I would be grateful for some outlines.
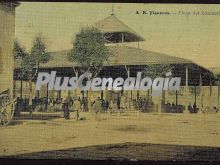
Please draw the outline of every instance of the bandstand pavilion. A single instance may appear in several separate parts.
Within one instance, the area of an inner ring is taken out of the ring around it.
[[[186,105],[190,102],[193,104],[195,102],[202,104],[210,104],[205,102],[206,94],[208,98],[212,94],[211,90],[215,79],[213,73],[209,70],[197,64],[190,60],[186,59],[155,52],[144,50],[139,48],[139,43],[146,40],[139,35],[121,21],[112,13],[110,16],[94,24],[94,27],[98,28],[103,34],[106,40],[106,44],[113,55],[109,59],[106,63],[99,75],[101,77],[113,77],[111,78],[121,77],[125,78],[130,77],[136,77],[137,71],[144,71],[145,67],[150,65],[169,64],[172,68],[172,77],[181,77],[181,91],[173,93],[167,92],[165,94],[167,99],[176,104]],[[49,72],[53,71],[57,71],[57,76],[66,76],[71,77],[75,76],[73,69],[73,67],[77,68],[79,66],[67,60],[67,55],[70,50],[61,50],[63,51],[50,52],[52,59],[47,63],[41,65],[39,71],[45,71]],[[47,91],[47,87],[39,94],[43,97],[65,97],[68,93],[64,91]],[[130,91],[126,93],[126,100],[132,100],[138,97],[149,97],[148,92],[144,91]],[[205,93],[197,95],[197,93],[193,94],[189,92],[189,86],[197,87],[199,86],[200,88],[204,87],[207,89]],[[19,67],[15,71],[15,79],[19,81]],[[19,96],[21,89],[19,89],[20,84],[16,84],[17,88],[16,92],[17,92]],[[104,94],[100,92],[101,97],[109,97],[108,94]],[[131,42],[134,43],[132,47],[126,44]],[[165,104],[165,99],[161,101]],[[78,96],[82,93],[78,92]],[[71,94],[74,95],[74,90]],[[25,93],[23,90],[23,96]],[[75,90],[75,96],[77,93]],[[154,99],[158,100],[157,98]]]

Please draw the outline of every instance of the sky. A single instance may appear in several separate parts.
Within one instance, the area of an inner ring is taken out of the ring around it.
[[[114,13],[118,19],[119,19],[144,38],[145,38],[145,41],[140,43],[140,48],[156,52],[189,59],[205,67],[220,67],[219,63],[220,61],[220,15],[201,15],[202,12],[220,12],[220,5],[209,5],[177,4],[138,4],[114,3]],[[112,3],[82,3],[52,2],[22,2],[16,9],[16,22],[15,32],[17,40],[29,51],[33,40],[40,33],[45,39],[48,51],[56,51],[60,50],[71,49],[74,36],[79,32],[82,27],[89,26],[109,16],[112,11]],[[140,12],[145,11],[170,12],[170,15],[160,15],[136,14],[136,10]],[[199,15],[193,15],[193,12],[199,12]],[[136,43],[131,43],[130,46],[136,46]],[[186,15],[187,11],[191,15]]]

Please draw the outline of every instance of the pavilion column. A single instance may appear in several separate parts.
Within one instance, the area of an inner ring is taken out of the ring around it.
[[[71,97],[71,92],[72,91],[68,90],[68,97]]]
[[[103,96],[104,94],[102,89],[101,92],[100,98],[103,99]]]
[[[201,99],[201,105],[199,106],[203,107],[203,93],[202,80],[202,76],[200,71],[200,77],[199,75],[200,81],[199,80],[200,92],[201,90],[200,94],[201,96],[200,95]]]
[[[197,86],[196,85],[194,86],[195,90],[194,89],[195,93],[194,92],[195,96],[195,100],[194,101],[196,106],[197,102],[197,98],[196,97],[197,93],[196,95],[197,91]]]
[[[61,99],[61,90],[57,91],[57,98],[60,99]]]
[[[184,104],[185,108],[185,111],[183,112],[187,113],[189,112],[188,109],[188,75],[189,69],[188,65],[186,65],[185,70],[185,106]]]
[[[48,85],[47,83],[46,90],[46,97],[47,99],[46,104],[46,108],[45,106],[47,112],[48,104],[49,93],[48,89]]]
[[[150,89],[148,89],[147,94],[147,99],[149,105],[150,102]]]
[[[121,42],[124,43],[124,33],[122,31],[122,35]]]
[[[218,90],[217,103],[217,104],[219,110],[219,103],[220,91],[220,86],[218,81]]]
[[[130,98],[129,98],[129,95],[127,90],[127,95],[126,96],[128,97],[126,98],[127,100],[126,101],[128,108],[130,109]],[[128,79],[130,77],[130,68],[128,68],[128,70],[127,70]],[[132,93],[131,93],[131,97],[132,97]],[[133,92],[131,91],[131,92]]]
[[[130,103],[129,100],[130,102],[129,93],[128,95],[129,91],[126,91],[126,105],[127,103],[126,108],[127,106],[130,110]],[[130,78],[130,68],[125,66],[125,68],[127,72],[127,78]],[[132,97],[132,89],[131,91],[131,99]]]
[[[162,90],[162,95],[161,104],[164,105],[165,105],[165,100],[166,94],[164,90]]]
[[[74,96],[76,100],[77,97],[77,87],[74,92]],[[78,72],[76,70],[75,74],[78,80]],[[87,95],[87,97],[88,97],[88,96]]]
[[[23,96],[23,81],[22,72],[21,70],[20,81],[20,98],[24,97]]]
[[[108,103],[108,107],[110,103],[109,92],[105,86],[104,95],[105,93],[105,101],[109,102]]]
[[[186,72],[185,77],[186,82],[185,80],[185,85],[186,89],[188,86],[188,65],[186,65],[186,70],[185,74]]]
[[[209,98],[210,104],[210,110],[213,106],[212,95],[212,85],[211,76],[210,79],[210,100]]]
[[[82,98],[86,97],[83,95],[85,94],[84,91],[81,91],[82,97]]]
[[[137,90],[137,101],[139,98],[139,90]]]
[[[46,94],[46,96],[48,100],[49,96],[48,84],[47,85],[46,91],[47,89]]]
[[[68,95],[66,96],[71,97],[71,90],[68,90]]]
[[[176,91],[175,93],[176,97],[175,101],[177,102],[175,103],[177,107],[178,105],[178,92]]]
[[[41,97],[40,96],[40,90],[37,90],[36,93],[37,98]],[[21,88],[21,90],[22,90],[22,89]],[[21,96],[22,98],[22,95]]]

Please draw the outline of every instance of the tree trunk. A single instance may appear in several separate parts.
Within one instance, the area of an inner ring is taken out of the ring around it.
[[[88,104],[89,112],[92,112],[92,103],[91,105],[92,99],[91,100],[92,95],[92,91],[93,90],[89,89],[88,94]]]
[[[48,104],[49,93],[48,89],[48,85],[47,83],[46,90],[47,90],[46,93],[46,100],[47,98],[45,108],[47,112]]]
[[[165,91],[163,89],[162,94],[162,104],[165,104],[166,100],[165,102]]]
[[[137,90],[137,101],[139,98],[139,90]]]
[[[29,111],[31,114],[32,110],[32,79],[29,79]]]
[[[219,100],[220,88],[219,84],[218,83],[218,91],[217,104],[219,110]]]
[[[20,85],[20,98],[24,97],[23,96],[23,78],[21,76]]]
[[[197,103],[197,88],[195,84],[195,88],[194,86],[195,89],[194,90],[195,94],[194,92],[195,96],[195,101],[194,101],[196,105]]]
[[[152,87],[151,85],[150,94],[151,94],[150,97],[150,105],[153,101],[152,94],[153,92]]]
[[[13,90],[13,98],[17,97],[16,96],[16,80],[13,79],[13,87],[14,85]]]
[[[178,104],[178,92],[176,90],[176,107]]]

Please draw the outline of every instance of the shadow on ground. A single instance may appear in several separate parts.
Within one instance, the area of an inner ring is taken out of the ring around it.
[[[41,113],[35,114],[34,112],[31,116],[29,113],[23,113],[18,116],[14,116],[12,121],[10,122],[10,126],[12,126],[22,124],[28,121],[36,120],[39,121],[47,121],[53,119],[61,118],[61,115],[60,114],[46,113]]]
[[[75,159],[110,160],[168,160],[204,160],[213,161],[220,160],[220,148],[210,147],[199,147],[191,146],[169,145],[154,144],[138,143],[123,143],[121,144],[115,144],[101,145],[86,147],[77,148],[61,150],[49,151],[39,152],[9,156],[11,158],[21,158],[44,159]]]
[[[22,114],[18,117],[14,117],[13,120],[47,120],[52,119],[59,118],[62,116],[59,114],[48,113],[44,113],[34,114],[34,113],[31,115],[28,113],[23,114],[25,113]]]

